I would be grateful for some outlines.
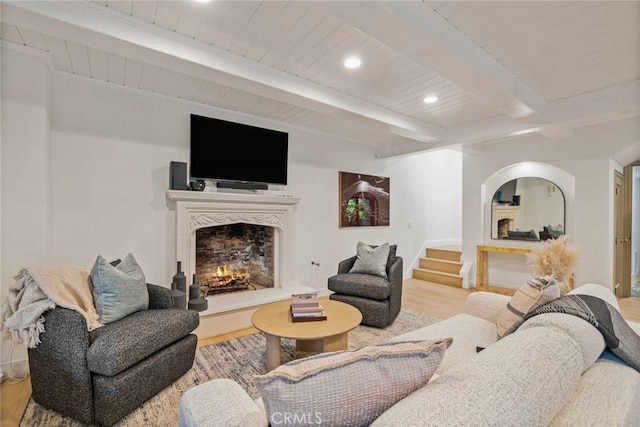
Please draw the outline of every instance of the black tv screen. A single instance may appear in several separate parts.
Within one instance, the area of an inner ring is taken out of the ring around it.
[[[190,174],[192,178],[211,179],[221,181],[230,181],[253,182],[287,185],[288,133],[205,117],[191,114],[191,135]]]

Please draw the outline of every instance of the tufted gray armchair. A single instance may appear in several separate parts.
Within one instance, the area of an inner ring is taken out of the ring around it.
[[[355,262],[356,255],[339,263],[338,274],[328,279],[328,288],[335,293],[330,295],[330,299],[347,303],[359,309],[363,316],[362,324],[381,328],[386,327],[394,321],[401,309],[403,269],[403,259],[395,255],[395,244],[389,254],[386,268],[388,280],[378,276],[356,273],[349,273]]]
[[[75,311],[58,307],[45,312],[45,331],[40,336],[41,342],[37,347],[28,349],[33,400],[39,404],[80,421],[85,424],[112,425],[176,380],[192,367],[198,338],[191,333],[199,324],[198,312],[173,308],[173,302],[169,289],[149,284],[149,309],[137,312],[88,333],[85,319]]]

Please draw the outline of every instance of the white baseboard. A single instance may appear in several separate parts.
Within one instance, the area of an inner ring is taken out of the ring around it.
[[[21,360],[16,360],[12,363],[8,361],[6,362],[0,363],[0,371],[3,375],[3,381],[11,377],[20,375],[24,374],[29,375],[29,367],[27,359],[19,359]],[[17,370],[13,370],[14,367]]]
[[[431,240],[425,241],[420,250],[415,256],[411,262],[405,270],[403,274],[403,278],[406,279],[412,278],[413,269],[418,267],[420,258],[427,256],[425,252],[427,247],[437,246],[452,245],[461,245],[461,241],[453,239],[442,239],[440,240]]]

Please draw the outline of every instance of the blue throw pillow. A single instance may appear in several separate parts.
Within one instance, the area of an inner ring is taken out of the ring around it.
[[[128,254],[115,268],[99,254],[91,271],[91,279],[93,286],[94,303],[101,323],[106,324],[119,320],[135,312],[148,309],[149,297],[144,274],[132,254]]]

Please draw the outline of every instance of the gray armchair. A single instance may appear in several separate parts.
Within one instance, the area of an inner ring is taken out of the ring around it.
[[[41,344],[28,350],[33,399],[36,403],[87,424],[112,425],[191,369],[195,354],[197,337],[190,333],[199,325],[199,314],[194,311],[174,309],[169,289],[149,284],[149,310],[137,312],[88,333],[84,317],[74,311],[57,307],[45,313],[45,331],[40,336]]]
[[[359,309],[363,317],[361,324],[382,328],[387,326],[394,321],[401,309],[403,265],[403,258],[395,256],[395,248],[390,253],[386,268],[388,280],[378,276],[356,273],[349,273],[355,262],[356,255],[339,263],[338,274],[328,279],[328,288],[335,293],[330,295],[330,299],[347,303]]]

